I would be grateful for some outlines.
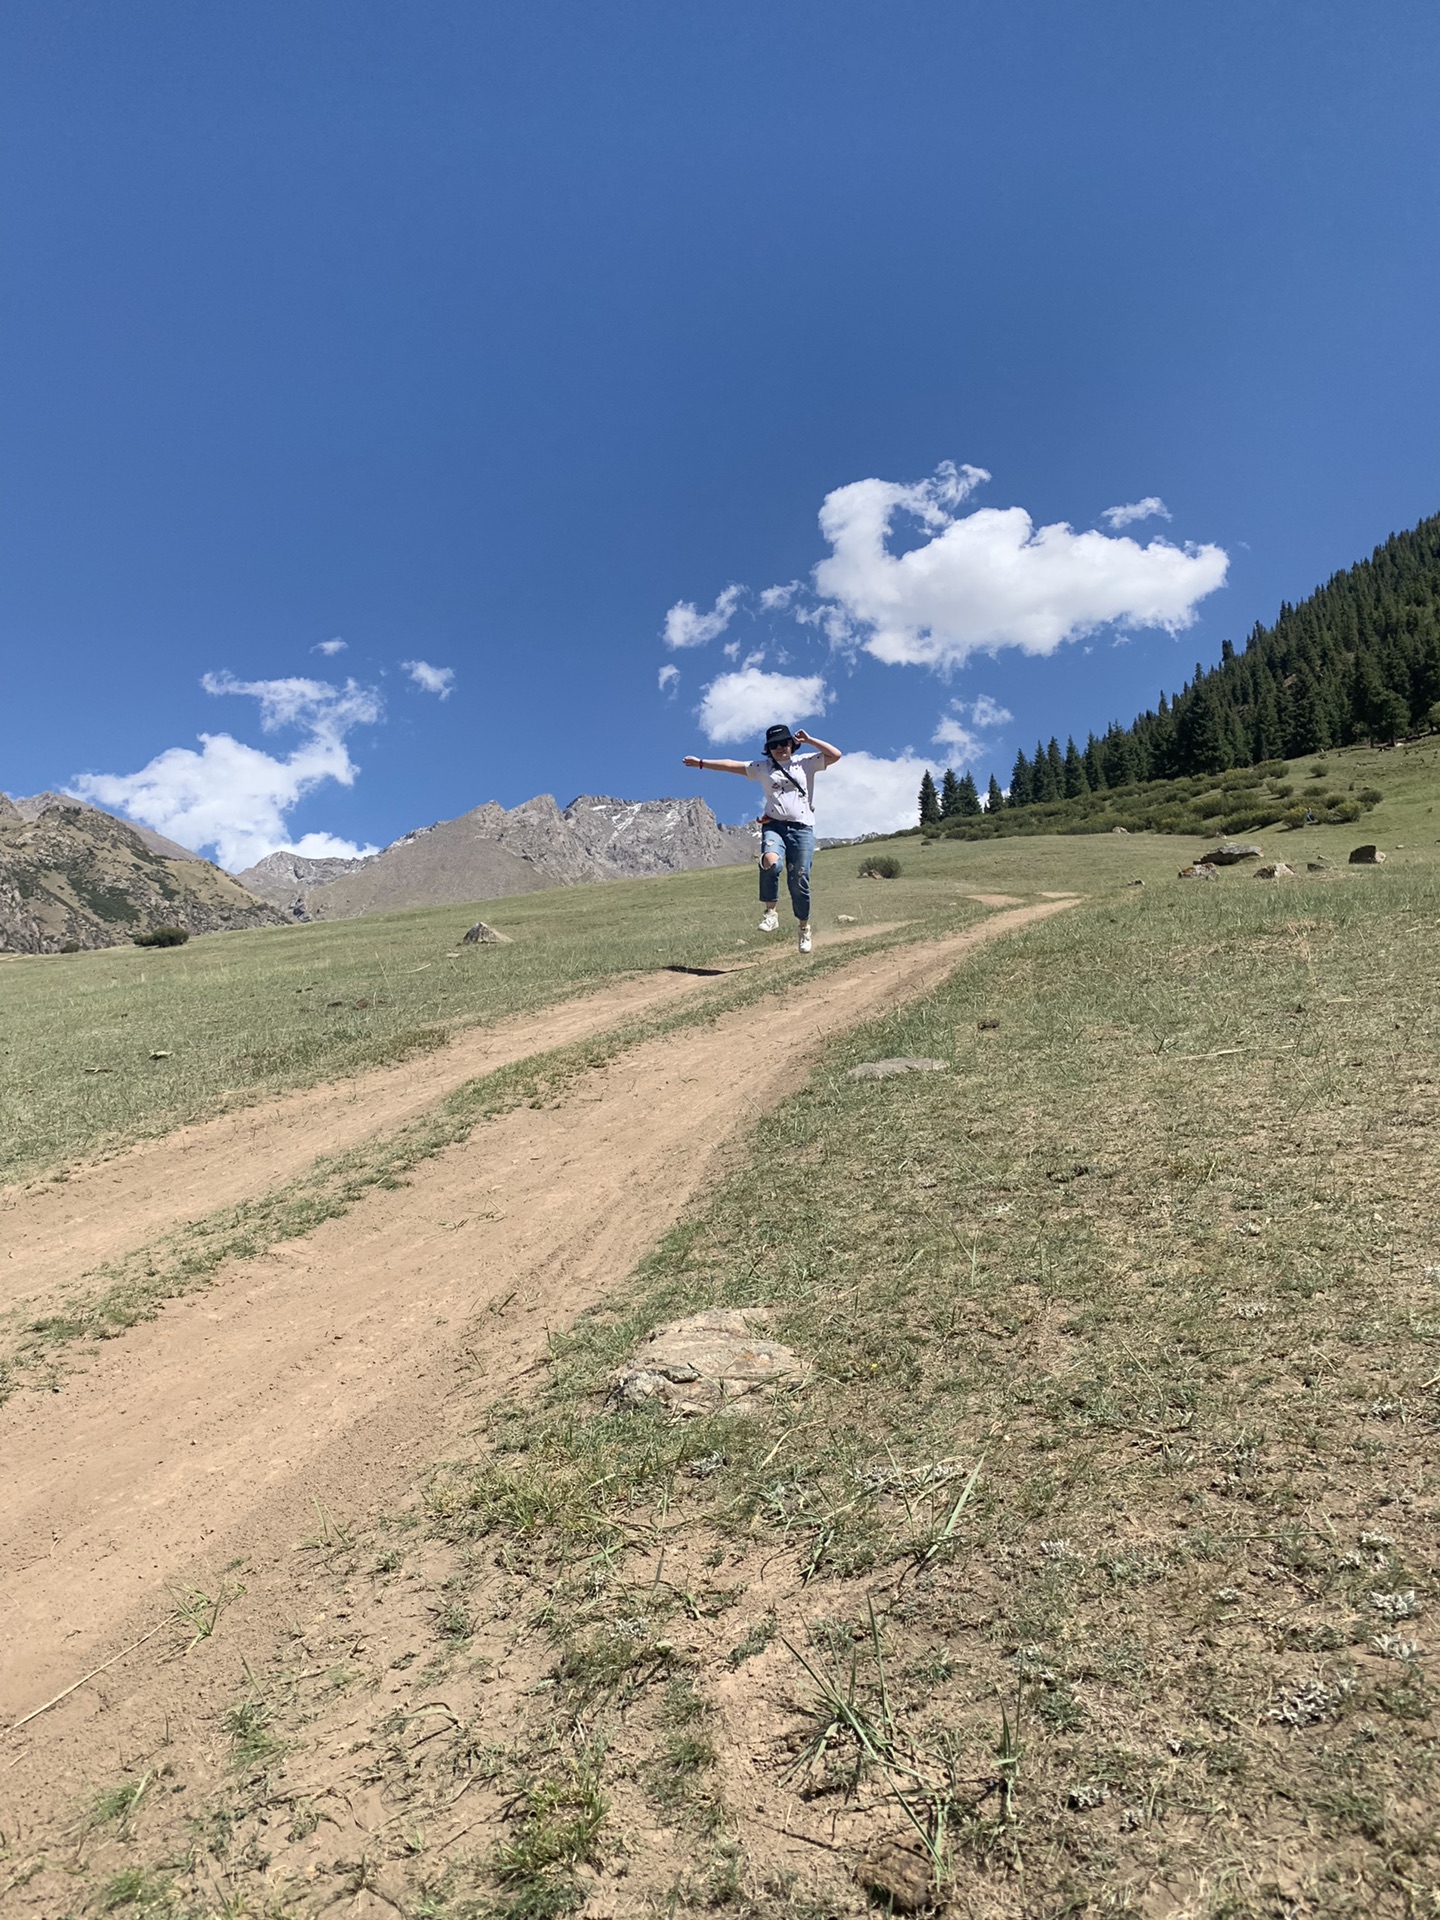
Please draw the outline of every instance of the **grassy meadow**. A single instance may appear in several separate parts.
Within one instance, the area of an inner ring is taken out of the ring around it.
[[[1190,844],[1142,837],[895,849],[907,870],[884,894],[929,923],[967,891],[1087,893],[1085,904],[984,952],[932,995],[846,1037],[752,1137],[750,1155],[591,1316],[552,1340],[549,1376],[533,1398],[498,1409],[470,1455],[435,1470],[415,1507],[333,1546],[326,1575],[346,1608],[368,1590],[424,1616],[412,1657],[449,1719],[412,1724],[355,1674],[338,1676],[333,1707],[300,1709],[290,1653],[251,1671],[235,1714],[263,1721],[266,1742],[187,1818],[225,1837],[211,1864],[140,1821],[107,1856],[159,1916],[207,1915],[204,1874],[221,1872],[234,1913],[309,1912],[269,1809],[305,1803],[312,1771],[362,1716],[365,1785],[382,1793],[397,1836],[360,1864],[396,1910],[433,1920],[516,1920],[585,1910],[819,1920],[932,1898],[968,1920],[1086,1913],[1212,1920],[1407,1920],[1440,1915],[1439,1721],[1428,1628],[1440,1596],[1440,1160],[1440,874],[1423,786],[1374,833],[1391,856],[1381,870],[1344,866],[1353,830],[1318,829],[1275,842],[1302,877],[1266,886],[1241,867],[1200,886],[1174,878]],[[715,1304],[761,1307],[815,1370],[808,1384],[746,1421],[606,1412],[608,1374],[655,1323]],[[473,1839],[436,1854],[424,1836],[473,1785]],[[853,1066],[889,1054],[942,1058],[947,1072],[855,1081]],[[826,911],[848,911],[848,848],[827,855]],[[806,1835],[804,1876],[781,1865],[762,1828]],[[886,1840],[907,1850],[903,1895]],[[512,1660],[520,1695],[495,1690]]]
[[[756,1158],[648,1260],[625,1294],[567,1338],[543,1402],[501,1414],[488,1452],[431,1488],[430,1524],[474,1573],[476,1541],[498,1543],[556,1646],[550,1737],[507,1757],[515,1770],[580,1766],[610,1815],[574,1847],[467,1912],[559,1912],[583,1860],[615,1862],[616,1835],[658,1818],[709,1840],[710,1860],[675,1887],[673,1911],[818,1912],[744,1856],[745,1821],[723,1807],[718,1688],[734,1715],[736,1684],[785,1765],[757,1757],[770,1817],[815,1831],[867,1804],[869,1830],[908,1836],[965,1914],[1407,1915],[1440,1913],[1439,1718],[1425,1642],[1440,1589],[1437,1422],[1440,1412],[1440,874],[1433,865],[1289,887],[1167,885],[1060,917],[989,952],[930,998],[850,1037],[755,1139]],[[654,1323],[716,1303],[778,1308],[778,1332],[817,1365],[816,1382],[761,1419],[679,1425],[598,1411],[607,1373]],[[684,1618],[697,1610],[734,1619],[725,1660],[677,1657]],[[950,1072],[855,1082],[848,1068],[887,1054],[942,1057]],[[684,1546],[667,1583],[645,1579],[659,1523]],[[676,1689],[704,1740],[676,1776]],[[754,1206],[762,1165],[774,1215]]]
[[[30,1174],[278,1092],[383,1065],[443,1044],[457,1029],[534,1011],[630,971],[736,962],[775,951],[784,938],[758,935],[755,870],[747,867],[554,890],[467,905],[398,912],[373,918],[208,935],[167,951],[124,946],[73,955],[0,958],[0,1182]],[[1014,858],[1000,849],[899,842],[903,873],[895,881],[860,881],[861,849],[822,851],[814,873],[818,950],[843,912],[863,926],[905,921],[915,933],[950,923],[967,890],[1016,885]],[[1026,849],[1024,886],[1032,889],[1105,887],[1174,869],[1175,844],[1161,839],[1145,846],[1110,840]],[[460,935],[478,917],[510,937],[507,945],[461,947]]]

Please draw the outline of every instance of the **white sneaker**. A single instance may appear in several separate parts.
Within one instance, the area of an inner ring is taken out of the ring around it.
[[[811,952],[812,948],[811,926],[808,921],[799,924],[798,947],[800,953],[807,954]]]
[[[772,906],[765,909],[759,922],[759,930],[767,933],[777,931],[779,923],[777,909]]]

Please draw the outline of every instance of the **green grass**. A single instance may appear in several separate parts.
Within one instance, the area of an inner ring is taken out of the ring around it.
[[[1419,831],[1433,809],[1440,758],[1440,739],[1430,735],[1393,748],[1352,748],[1205,775],[1150,781],[1018,809],[948,820],[930,832],[967,839],[1061,834],[1089,835],[1114,829],[1216,837],[1270,832],[1308,831],[1306,816],[1364,838],[1364,829],[1375,825],[1377,808],[1382,832],[1392,832],[1404,821]]]
[[[1239,879],[1201,890],[1171,883],[1064,915],[986,954],[936,995],[850,1037],[756,1137],[756,1165],[792,1167],[804,1202],[757,1214],[754,1169],[743,1169],[646,1261],[627,1293],[560,1342],[549,1395],[498,1418],[493,1455],[436,1483],[434,1524],[457,1538],[500,1534],[546,1592],[561,1645],[607,1646],[604,1620],[635,1605],[627,1561],[650,1522],[747,1553],[787,1548],[798,1580],[786,1604],[815,1630],[795,1640],[791,1688],[812,1698],[815,1731],[792,1790],[821,1811],[864,1785],[1000,1912],[1129,1909],[1153,1883],[1202,1887],[1197,1915],[1436,1913],[1436,1699],[1423,1654],[1440,1550],[1432,1504],[1439,1369],[1440,875],[1420,865],[1278,889]],[[815,1385],[759,1420],[679,1425],[598,1411],[606,1374],[653,1323],[714,1303],[779,1306],[783,1336],[818,1363]],[[891,1053],[948,1058],[948,1074],[852,1082],[850,1065]],[[649,1780],[663,1779],[675,1732],[656,1716]],[[745,1641],[715,1672],[747,1673]]]
[[[0,958],[0,1177],[11,1180],[283,1090],[356,1073],[440,1046],[455,1030],[538,1009],[627,972],[745,958],[759,952],[754,871],[747,867],[634,882],[559,889],[475,905],[397,913],[370,919],[199,936],[180,949],[156,952],[126,946],[77,955]],[[964,860],[942,856],[939,867],[883,887],[857,880],[853,853],[839,849],[816,861],[817,913],[822,939],[842,911],[866,920],[924,918],[943,909]],[[509,945],[456,947],[464,928],[481,913],[512,940]]]
[[[368,919],[195,937],[182,949],[156,952],[126,946],[76,955],[0,958],[0,1178],[11,1182],[280,1091],[388,1064],[440,1046],[457,1030],[538,1009],[626,972],[754,956],[764,945],[754,926],[755,875],[749,867],[541,892],[488,903],[402,912]],[[815,889],[821,946],[837,915],[925,923],[965,889],[1094,891],[1167,877],[1197,849],[1192,835],[1048,837],[1024,844],[906,839],[868,845],[863,853],[899,855],[904,872],[898,880],[859,880],[860,848],[827,849],[816,858]],[[1296,864],[1321,854],[1340,863],[1359,838],[1407,843],[1395,863],[1435,853],[1439,748],[1425,743],[1387,753],[1364,750],[1326,755],[1322,772],[1330,786],[1379,789],[1385,796],[1362,825],[1271,832],[1266,849]],[[481,913],[512,938],[506,946],[459,948],[465,926]]]

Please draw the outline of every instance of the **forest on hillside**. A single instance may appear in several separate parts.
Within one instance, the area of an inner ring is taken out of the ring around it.
[[[1074,740],[1037,742],[1033,754],[1017,753],[1008,794],[993,777],[983,804],[971,776],[948,773],[940,791],[927,774],[920,796],[920,825],[950,831],[1003,830],[1000,816],[1034,808],[1054,812],[1073,816],[1075,825],[1097,813],[1091,797],[1154,783],[1169,784],[1168,795],[1150,794],[1158,809],[1181,807],[1228,773],[1232,792],[1268,787],[1279,762],[1352,744],[1383,744],[1440,726],[1440,520],[1440,513],[1377,547],[1371,558],[1335,575],[1299,606],[1283,605],[1272,627],[1255,626],[1242,651],[1224,641],[1220,663],[1208,670],[1197,664],[1193,680],[1124,727],[1117,723],[1079,748]],[[1239,780],[1246,769],[1262,777]]]

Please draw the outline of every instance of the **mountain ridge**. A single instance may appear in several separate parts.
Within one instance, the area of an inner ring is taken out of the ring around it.
[[[352,918],[366,913],[501,897],[553,887],[745,863],[754,857],[757,842],[753,829],[721,826],[706,802],[691,797],[636,801],[601,795],[579,795],[562,810],[551,794],[539,794],[511,809],[491,800],[458,817],[409,831],[379,853],[351,861],[275,853],[236,876],[240,883],[298,920]]]

